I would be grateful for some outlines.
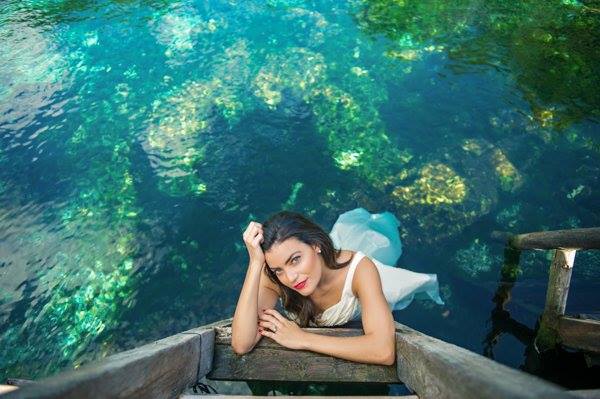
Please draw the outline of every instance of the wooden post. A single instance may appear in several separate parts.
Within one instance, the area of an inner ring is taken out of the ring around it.
[[[548,284],[545,307],[536,337],[536,343],[538,350],[543,351],[553,349],[560,342],[559,329],[560,318],[564,315],[576,250],[572,249],[556,249],[555,254],[550,267]]]

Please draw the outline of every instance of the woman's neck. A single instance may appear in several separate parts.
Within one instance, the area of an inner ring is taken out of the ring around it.
[[[332,269],[326,266],[323,260],[321,258],[321,265],[322,271],[320,280],[315,290],[311,296],[318,298],[324,296],[334,286],[337,279],[339,273],[341,269]],[[349,260],[347,258],[353,254],[351,252],[348,256],[348,251],[342,251],[336,260],[339,263]]]

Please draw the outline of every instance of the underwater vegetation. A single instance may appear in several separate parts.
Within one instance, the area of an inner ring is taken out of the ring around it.
[[[174,88],[172,93],[166,94],[165,98],[155,100],[152,105],[152,115],[147,134],[142,144],[148,155],[152,167],[160,178],[159,184],[161,190],[170,195],[180,196],[185,195],[199,195],[207,190],[206,184],[198,174],[196,166],[204,157],[202,134],[211,130],[218,117],[234,123],[244,109],[243,86],[248,77],[249,71],[250,56],[245,40],[240,40],[224,51],[222,59],[210,80],[204,81],[187,81],[180,87]]]
[[[439,44],[436,40],[453,35],[470,38],[472,19],[461,2],[436,9],[421,21],[402,24],[406,18],[424,7],[407,2],[354,2],[358,26],[372,34],[384,32],[391,40],[386,49],[356,40],[346,42],[354,49],[333,62],[324,54],[314,50],[320,43],[326,47],[331,40],[344,40],[323,15],[299,6],[274,6],[287,9],[282,19],[295,20],[302,19],[302,27],[312,32],[306,47],[288,46],[273,52],[243,40],[226,50],[213,76],[204,81],[188,81],[154,103],[152,120],[144,146],[153,167],[161,179],[159,185],[162,191],[175,196],[200,195],[210,188],[199,165],[211,164],[211,154],[206,155],[206,134],[224,118],[231,127],[242,117],[263,106],[272,111],[291,112],[282,102],[291,100],[306,102],[313,116],[316,132],[326,139],[332,160],[340,170],[355,174],[393,202],[406,222],[418,227],[412,236],[429,243],[457,233],[493,209],[497,201],[497,189],[513,194],[523,186],[524,178],[504,149],[484,140],[467,139],[462,146],[423,159],[414,157],[409,148],[399,148],[390,138],[390,134],[380,115],[379,108],[387,99],[386,83],[389,78],[377,62],[369,68],[363,67],[365,60],[418,61],[427,54],[446,51],[448,43]],[[167,47],[181,39],[170,27],[166,31],[172,39],[158,41]],[[404,16],[393,22],[384,12],[388,6]],[[197,34],[182,28],[186,38]],[[191,47],[186,40],[182,40],[181,48]],[[236,81],[229,81],[227,77],[236,75]]]
[[[386,89],[376,86],[371,88],[370,92],[377,93],[368,100],[358,102],[357,97],[361,98],[365,96],[360,91],[355,95],[333,84],[324,56],[304,48],[291,48],[282,54],[267,56],[266,63],[259,71],[253,83],[256,88],[254,92],[269,108],[275,109],[281,101],[283,91],[302,98],[311,108],[317,132],[325,138],[335,164],[342,170],[354,172],[375,187],[383,187],[385,178],[394,170],[398,170],[412,157],[407,151],[396,148],[390,140],[377,110],[377,105]],[[345,78],[356,79],[357,67],[348,68]],[[354,86],[362,90],[364,86]]]
[[[453,204],[462,202],[467,195],[467,191],[464,179],[455,173],[452,169],[445,165],[440,163],[427,164],[419,170],[419,177],[411,186],[397,187],[392,194],[397,200],[410,205],[414,205],[418,204],[423,205]]]
[[[167,64],[175,66],[185,63],[190,55],[193,54],[198,40],[201,35],[207,36],[217,31],[224,22],[220,20],[218,21],[213,18],[206,20],[199,15],[193,7],[186,7],[176,3],[172,10],[162,13],[150,22],[153,34],[156,38],[157,42],[166,47],[164,54],[168,59]]]
[[[61,119],[62,112],[56,112],[57,119],[46,120],[50,127],[36,144],[41,149],[51,146],[60,153],[60,160],[46,155],[41,151],[37,154],[46,167],[37,169],[41,183],[47,179],[63,189],[54,201],[42,202],[43,206],[25,205],[18,208],[19,201],[31,200],[35,192],[20,193],[16,183],[10,192],[16,200],[0,201],[0,214],[14,215],[16,223],[7,219],[8,225],[20,226],[18,230],[10,229],[6,232],[7,245],[16,250],[45,260],[43,269],[23,268],[27,284],[25,289],[8,300],[17,304],[14,312],[1,314],[13,322],[0,329],[2,373],[32,377],[51,374],[64,367],[73,366],[111,351],[111,335],[120,322],[122,311],[130,306],[137,281],[134,277],[138,266],[136,259],[139,251],[137,226],[140,209],[137,204],[137,193],[131,159],[132,138],[121,136],[122,129],[130,127],[135,114],[123,116],[122,107],[127,88],[122,84],[116,84],[117,95],[110,100],[100,100],[91,106],[85,103],[86,91],[101,93],[104,86],[96,79],[91,79],[85,84],[77,87],[77,96],[65,106],[66,110],[87,107],[86,112],[74,114],[67,122]],[[89,78],[107,70],[90,65],[91,61],[79,51],[64,59],[69,62],[65,69],[71,72],[86,68]],[[20,261],[8,264],[18,270],[30,261]],[[12,160],[21,163],[20,159],[11,153]],[[18,75],[21,83],[28,79]]]
[[[72,83],[69,67],[70,58],[76,55],[64,55],[54,42],[52,37],[30,27],[26,23],[0,23],[0,42],[15,41],[19,45],[12,46],[0,45],[0,116],[0,126],[4,122],[10,123],[15,128],[25,126],[35,119],[37,109],[49,105],[51,97],[62,90],[68,89]],[[23,96],[24,93],[36,93],[30,96]]]
[[[391,181],[395,187],[389,196],[397,208],[398,217],[412,227],[405,237],[410,242],[423,242],[430,243],[456,234],[492,210],[498,202],[498,189],[500,180],[493,157],[495,147],[484,139],[470,140],[468,146],[461,144],[446,148],[430,155],[429,162],[422,166],[410,166]],[[478,151],[473,150],[475,142]]]
[[[496,222],[505,229],[509,230],[516,231],[515,229],[519,227],[523,221],[520,215],[522,211],[522,203],[516,203],[512,205],[497,212],[496,217]]]
[[[475,278],[492,270],[495,264],[500,264],[500,259],[492,254],[488,245],[482,242],[478,239],[475,239],[469,246],[457,251],[453,259],[459,270],[467,276],[471,278]]]
[[[7,96],[24,87],[29,88],[36,85],[51,84],[60,84],[68,70],[68,64],[52,40],[36,30],[26,26],[14,24],[14,25],[0,25],[0,40],[4,41],[10,39],[15,40],[14,36],[18,35],[17,41],[21,46],[1,46],[0,51],[0,78],[3,83],[0,87],[0,100],[6,101]]]
[[[440,1],[436,0],[362,0],[355,2],[355,17],[360,28],[370,35],[383,35],[390,39],[388,54],[404,60],[415,60],[423,50],[431,46],[445,49],[451,62],[450,67],[460,72],[479,66],[501,69],[512,76],[531,108],[530,117],[544,127],[562,128],[588,117],[600,118],[600,91],[591,89],[600,85],[600,49],[595,42],[600,32],[597,1],[575,2],[557,0],[528,2],[519,1],[509,2],[501,0],[488,1],[475,7],[478,11],[474,13],[472,3],[465,0]]]
[[[1,341],[11,343],[3,346],[2,355],[4,367],[19,375],[26,372],[19,369],[34,360],[45,364],[37,372],[50,373],[89,352],[91,346],[101,334],[109,334],[119,320],[119,314],[131,299],[135,284],[133,277],[136,267],[134,258],[137,252],[135,225],[139,210],[135,204],[135,190],[129,168],[127,143],[115,141],[107,147],[101,145],[90,148],[89,140],[85,146],[96,154],[95,160],[87,165],[73,190],[74,196],[63,208],[57,232],[39,238],[48,242],[54,242],[57,255],[53,272],[40,277],[37,289],[48,297],[37,299],[37,305],[28,309],[24,316],[30,321],[22,325],[13,325],[1,333]],[[25,352],[18,348],[36,348],[37,352]],[[78,154],[86,150],[79,148]],[[106,337],[104,345],[109,344]]]
[[[35,377],[103,356],[121,345],[199,323],[207,317],[230,316],[245,260],[238,232],[247,222],[280,208],[302,211],[322,222],[333,222],[339,213],[356,206],[392,211],[400,220],[405,246],[423,254],[459,239],[463,244],[448,264],[467,281],[495,277],[502,261],[481,235],[493,228],[514,232],[581,225],[597,220],[599,139],[593,121],[599,117],[598,17],[596,1],[492,2],[390,0],[310,3],[302,0],[191,3],[156,0],[142,4],[128,1],[89,3],[49,0],[13,3],[9,16],[0,16],[0,64],[0,231],[11,222],[24,226],[6,240],[16,252],[0,263],[0,273],[19,269],[0,296],[0,373]],[[523,276],[544,277],[549,263],[546,252],[522,257]],[[543,174],[554,161],[565,165],[573,157],[558,187]],[[461,291],[449,283],[442,284],[444,300],[453,295],[453,313],[470,312],[458,306]],[[581,254],[583,274],[594,277],[594,255]],[[165,306],[163,296],[174,301]]]

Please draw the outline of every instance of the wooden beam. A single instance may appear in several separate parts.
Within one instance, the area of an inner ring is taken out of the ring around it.
[[[208,374],[206,378],[217,380],[263,380],[286,381],[321,382],[362,382],[385,383],[399,383],[395,367],[353,362],[309,351],[293,350],[283,347],[270,338],[264,337],[257,344],[252,351],[244,355],[236,355],[231,348],[231,327],[216,328],[214,359],[212,371]],[[305,328],[309,332],[333,336],[353,336],[365,334],[361,329],[327,328]]]
[[[227,399],[273,399],[273,396],[245,395],[202,395],[202,399],[224,399],[224,397]],[[406,395],[402,396],[343,396],[344,399],[398,399],[396,398],[405,399],[420,399],[415,395]],[[277,395],[277,398],[311,399],[331,399],[333,396],[320,396],[312,395],[308,396],[298,395]],[[198,399],[198,395],[181,395],[179,399]]]
[[[90,363],[78,369],[59,374],[55,376],[40,380],[35,384],[26,385],[6,394],[2,399],[27,398],[84,398],[88,397],[101,398],[177,398],[185,388],[197,381],[201,356],[202,339],[212,340],[213,329],[177,334],[137,348],[115,354],[97,362]]]
[[[600,399],[600,389],[590,389],[588,390],[574,390],[570,391],[571,393],[575,395],[579,398],[588,399]]]
[[[568,250],[556,249],[550,268],[548,285],[545,306],[541,319],[539,328],[536,334],[536,345],[540,351],[552,350],[560,341],[558,330],[559,326],[559,319],[564,316],[576,250]]]
[[[274,396],[244,395],[202,395],[202,399],[222,399],[226,396],[226,399],[272,399]],[[404,399],[420,399],[415,395],[406,395],[402,396],[343,396],[344,399],[395,399],[399,398]],[[294,395],[277,395],[277,398],[311,399],[331,399],[332,396],[312,396]],[[198,399],[198,395],[181,395],[179,399]]]
[[[509,398],[574,398],[574,396],[558,386],[516,369],[509,368],[483,356],[454,345],[426,335],[396,322],[396,336],[397,370],[399,378],[422,399],[435,398],[459,398],[463,399],[476,398],[486,399]]]
[[[512,236],[509,240],[509,244],[513,247],[519,249],[555,249],[559,248],[582,249],[600,249],[600,228],[587,228],[538,232],[523,234]]]
[[[559,333],[562,344],[569,347],[579,349],[596,353],[600,353],[600,321],[588,319],[580,319],[569,317],[562,317],[559,321]]]

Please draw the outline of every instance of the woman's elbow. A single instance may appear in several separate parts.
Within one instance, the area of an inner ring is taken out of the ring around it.
[[[383,365],[390,366],[394,364],[396,360],[395,352],[392,347],[391,351],[390,349],[387,350],[383,352],[383,354],[380,359],[380,363]]]
[[[249,352],[253,349],[253,346],[251,346],[236,344],[232,342],[231,346],[234,353],[238,355],[243,355]]]
[[[243,355],[251,351],[254,347],[255,343],[242,340],[239,339],[239,337],[232,335],[231,346],[232,349],[235,354],[239,355]]]
[[[385,345],[383,347],[380,352],[380,356],[379,360],[380,364],[390,366],[394,364],[396,360],[395,340],[392,340],[392,341]]]

